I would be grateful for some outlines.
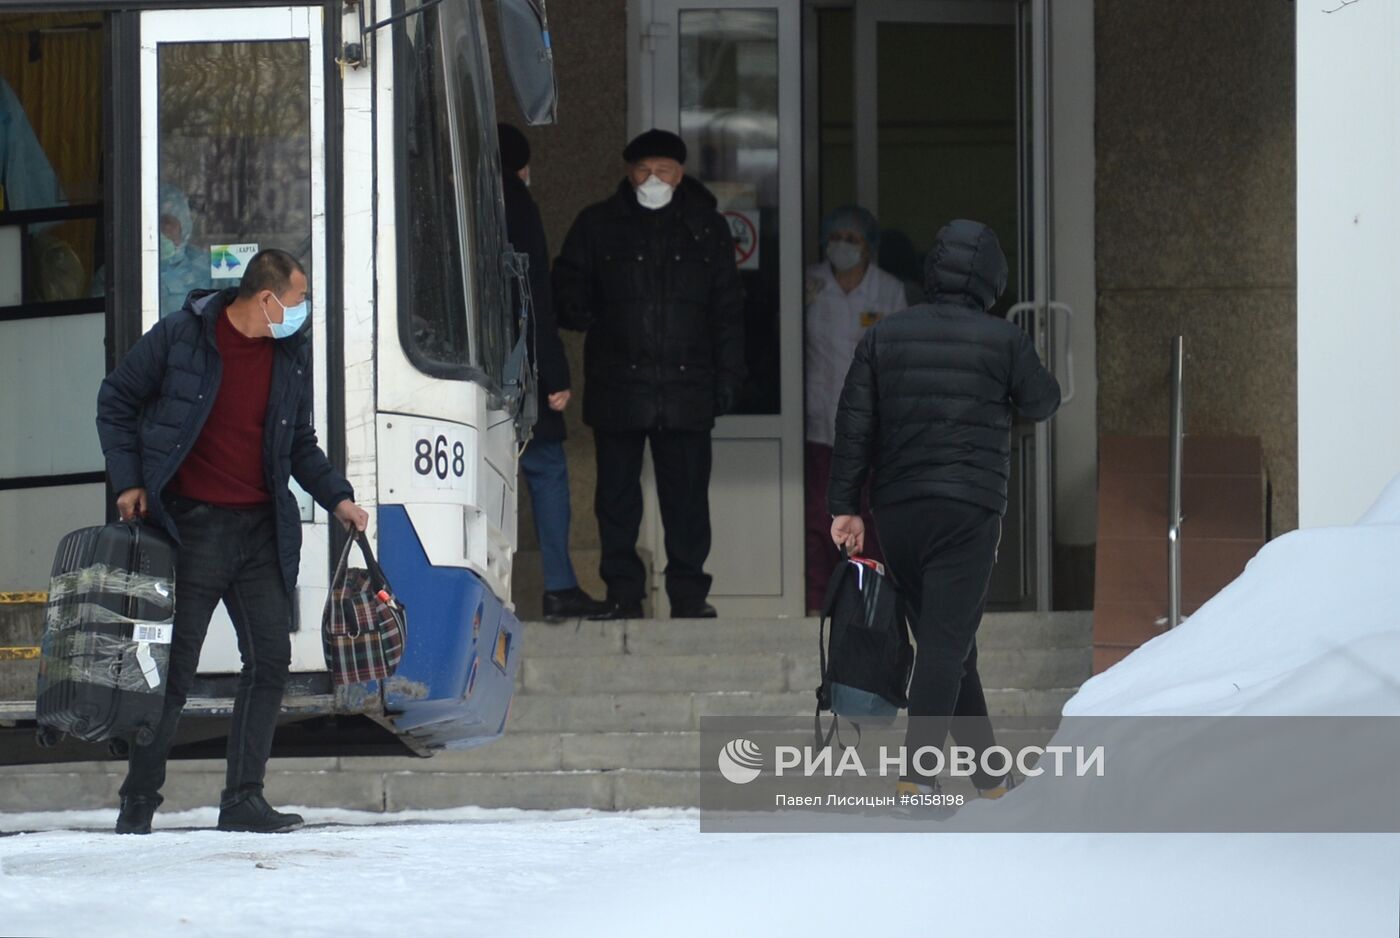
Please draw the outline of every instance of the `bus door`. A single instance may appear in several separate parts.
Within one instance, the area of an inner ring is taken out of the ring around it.
[[[248,260],[261,249],[281,248],[298,258],[308,273],[314,353],[314,421],[324,449],[327,435],[328,365],[327,183],[326,110],[323,9],[319,6],[231,7],[211,9],[143,12],[140,16],[139,71],[140,311],[142,332],[180,307],[189,289],[236,287]],[[303,533],[298,609],[301,624],[292,638],[292,672],[325,670],[318,625],[328,583],[329,515],[293,484],[301,505]],[[234,632],[221,605],[208,634],[199,666],[201,674],[237,672],[241,665]]]

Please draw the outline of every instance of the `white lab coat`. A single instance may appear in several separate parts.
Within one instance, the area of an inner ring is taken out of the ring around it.
[[[805,284],[806,323],[805,328],[805,440],[829,446],[834,444],[834,423],[842,387],[856,348],[867,328],[884,316],[908,307],[904,284],[899,279],[871,264],[860,284],[849,295],[841,289],[829,264],[824,261],[807,268]]]

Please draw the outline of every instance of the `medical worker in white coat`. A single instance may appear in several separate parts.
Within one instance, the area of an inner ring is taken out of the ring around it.
[[[880,232],[876,217],[860,206],[845,206],[828,213],[820,228],[821,261],[807,268],[805,282],[805,511],[808,609],[820,609],[831,573],[839,557],[830,537],[831,520],[825,508],[834,435],[834,424],[840,393],[856,347],[867,329],[882,318],[909,306],[903,282],[877,266]],[[878,539],[867,535],[865,555],[879,558]],[[867,520],[867,531],[874,531],[873,522]]]

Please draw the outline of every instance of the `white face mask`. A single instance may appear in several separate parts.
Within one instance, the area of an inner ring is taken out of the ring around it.
[[[641,185],[635,188],[639,203],[644,207],[653,210],[662,208],[669,204],[674,193],[674,187],[664,182],[653,174]]]
[[[829,241],[827,247],[827,258],[836,272],[843,273],[853,269],[859,265],[863,258],[863,250],[860,246],[844,241]]]

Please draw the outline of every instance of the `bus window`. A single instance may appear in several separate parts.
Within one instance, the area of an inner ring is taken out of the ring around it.
[[[0,520],[0,592],[42,590],[48,585],[53,546],[65,532],[104,518],[104,461],[93,426],[94,401],[106,367],[106,305],[103,292],[103,20],[97,13],[0,13]],[[29,634],[10,630],[6,638]]]
[[[158,62],[159,114],[158,215],[159,237],[159,304],[162,317],[180,309],[189,290],[235,286],[248,259],[260,249],[276,247],[291,252],[312,272],[312,220],[309,49],[305,40],[161,43]]]
[[[480,33],[479,10],[465,3],[442,3],[395,23],[397,208],[400,334],[408,356],[420,370],[442,377],[477,378],[496,388],[501,385],[505,360],[514,341],[513,320],[507,307],[502,261],[504,220],[491,112],[489,76],[484,75],[485,50]]]

